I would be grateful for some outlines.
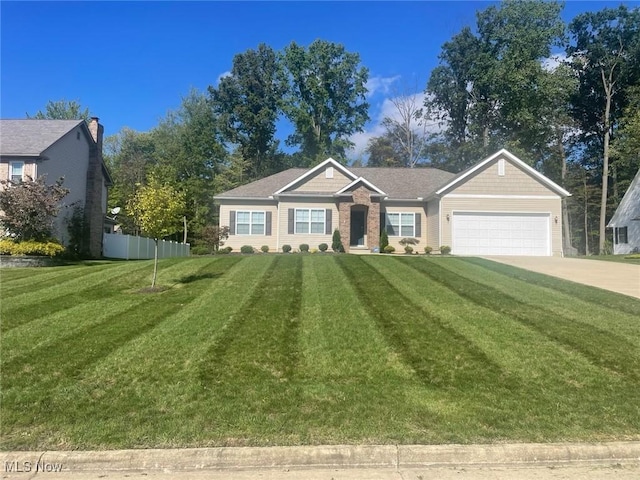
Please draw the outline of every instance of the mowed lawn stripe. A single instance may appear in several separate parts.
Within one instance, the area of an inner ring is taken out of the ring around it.
[[[593,304],[599,307],[605,305],[612,310],[623,312],[640,318],[640,300],[624,295],[585,285],[579,284],[542,274],[484,259],[468,257],[464,261],[521,281],[545,287],[566,294],[572,298]]]
[[[59,377],[66,378],[76,377],[84,368],[152,328],[181,306],[181,302],[198,293],[195,289],[172,289],[156,296],[147,294],[121,293],[128,300],[127,296],[140,295],[139,301],[122,312],[111,313],[99,322],[86,324],[81,328],[67,334],[60,332],[52,343],[37,348],[2,361],[3,383],[3,391],[7,391],[25,381],[30,385],[55,383]],[[225,263],[212,261],[202,267],[213,274],[226,268]],[[163,308],[148,309],[147,304],[151,302],[163,303]],[[112,300],[117,304],[118,298]]]
[[[542,285],[516,276],[507,275],[508,270],[504,272],[498,272],[476,263],[474,258],[445,258],[447,268],[471,280],[490,284],[493,288],[522,302],[538,305],[543,305],[544,309],[576,322],[588,324],[600,330],[604,330],[624,336],[625,340],[640,348],[640,324],[637,320],[640,316],[632,314],[618,308],[618,304],[596,304],[583,299],[584,293],[583,288],[589,291],[591,287],[574,284],[573,290],[577,295],[567,293],[565,289],[557,289],[546,283]],[[624,305],[633,307],[634,304],[640,307],[640,300],[626,296]],[[612,292],[614,300],[619,296]]]
[[[640,379],[640,359],[636,347],[620,336],[593,326],[572,321],[545,309],[539,305],[522,302],[486,284],[470,280],[446,268],[446,264],[440,259],[413,259],[396,257],[396,261],[403,262],[446,286],[460,295],[482,306],[505,314],[537,330],[551,339],[574,349],[590,359],[595,364],[624,374],[636,381]]]
[[[1,332],[6,332],[20,325],[57,312],[63,311],[89,299],[107,298],[112,294],[114,286],[121,288],[120,279],[142,279],[141,275],[149,269],[149,262],[140,262],[129,264],[116,264],[110,268],[86,271],[75,270],[68,272],[68,278],[41,289],[33,291],[29,291],[16,295],[3,294]]]
[[[106,269],[113,268],[114,264],[104,264],[100,265],[94,264],[82,264],[78,265],[62,266],[56,268],[42,268],[40,267],[12,269],[4,269],[0,270],[0,275],[2,279],[2,285],[1,287],[3,295],[16,296],[20,294],[26,294],[53,285],[60,284],[76,277],[81,274],[86,273],[92,269]]]
[[[410,297],[424,310],[436,315],[451,328],[474,344],[495,362],[499,364],[501,369],[519,377],[521,381],[542,380],[573,370],[578,362],[584,370],[602,371],[577,352],[573,353],[569,352],[559,344],[536,330],[524,325],[509,315],[477,304],[441,283],[428,276],[425,272],[413,268],[410,262],[398,262],[393,258],[367,260],[367,262],[406,296]],[[536,345],[535,352],[532,356],[521,345]]]
[[[177,297],[181,307],[169,315],[151,331],[137,337],[85,369],[73,384],[57,387],[51,399],[52,415],[42,419],[45,426],[40,435],[52,440],[58,436],[63,436],[65,441],[86,449],[101,449],[116,444],[131,448],[194,446],[207,440],[207,433],[200,428],[202,418],[207,418],[211,407],[206,399],[202,399],[198,373],[198,366],[207,350],[224,330],[227,323],[250,297],[254,288],[274,258],[270,256],[249,257],[229,256],[218,258],[215,269],[200,270],[183,276],[191,281],[178,288],[197,289],[198,294],[188,299]],[[209,257],[197,259],[199,264],[208,265],[213,260]],[[81,422],[79,418],[92,418],[95,423]],[[236,288],[241,283],[245,288]]]
[[[213,346],[204,355],[199,366],[199,378],[202,396],[209,399],[217,407],[205,421],[204,427],[214,434],[224,432],[241,442],[255,434],[270,435],[282,432],[295,414],[298,394],[295,382],[299,359],[299,331],[302,288],[302,255],[277,255],[250,298],[234,315],[232,320]],[[224,442],[234,442],[227,437]]]
[[[362,258],[355,256],[345,256],[337,259],[368,310],[400,357],[412,368],[424,383],[435,388],[449,389],[466,388],[477,382],[486,382],[502,385],[506,380],[504,373],[497,364],[493,362],[478,348],[444,322],[436,315],[423,309],[410,298],[402,294],[387,279],[383,277]]]

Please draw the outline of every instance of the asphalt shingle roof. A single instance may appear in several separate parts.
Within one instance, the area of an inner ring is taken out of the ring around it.
[[[386,193],[390,198],[405,199],[425,198],[433,193],[440,187],[453,179],[456,175],[445,171],[433,168],[382,168],[354,167],[348,169],[358,177],[362,177]],[[220,199],[241,197],[252,198],[266,198],[272,195],[279,189],[292,182],[309,170],[298,168],[292,168],[222,193],[215,197]]]
[[[39,156],[49,147],[74,128],[84,120],[46,120],[28,119],[26,120],[0,120],[0,155],[33,156]]]

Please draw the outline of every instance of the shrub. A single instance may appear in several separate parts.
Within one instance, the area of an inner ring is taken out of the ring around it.
[[[269,251],[269,247],[268,245],[265,245],[261,246],[261,251],[264,253],[268,253]]]
[[[254,253],[254,249],[252,246],[248,245],[243,245],[240,250],[242,254],[252,254]]]
[[[217,252],[217,253],[222,254],[228,254],[233,250],[231,246],[226,246],[228,247],[220,248]]]
[[[190,254],[193,255],[208,255],[210,252],[208,248],[206,246],[202,245],[198,245],[190,248]]]
[[[413,247],[412,247],[409,245],[405,245],[404,248],[405,253],[408,254],[412,254],[413,252]]]
[[[393,253],[395,252],[395,248],[391,245],[387,245],[384,249],[384,252],[387,253]]]
[[[408,237],[410,238],[404,238],[399,241],[400,244],[406,247],[407,246],[417,245],[419,243],[419,239]]]
[[[290,245],[286,244],[282,246],[282,250],[284,253],[288,253],[291,252],[292,248]]]
[[[305,253],[309,252],[309,245],[307,244],[300,244],[299,247],[300,252]]]
[[[340,230],[336,229],[333,234],[332,239],[332,250],[335,252],[342,253],[345,251],[341,240],[341,236],[339,231]]]
[[[207,225],[201,229],[199,233],[199,241],[209,248],[209,250],[214,252],[219,250],[224,244],[225,240],[227,240],[229,236],[230,230],[228,226],[223,226]]]
[[[326,252],[328,249],[328,244],[324,243],[321,243],[318,247],[318,249],[322,252]]]
[[[425,254],[430,255],[432,253],[433,249],[433,248],[429,246],[425,246],[424,249]]]
[[[0,254],[7,255],[23,255],[46,256],[53,257],[64,252],[65,248],[60,244],[56,242],[50,241],[43,242],[31,241],[15,242],[11,240],[0,240]]]
[[[450,254],[451,250],[451,247],[446,245],[444,245],[440,247],[440,252],[442,255],[446,255]]]
[[[384,252],[386,247],[389,245],[388,235],[386,229],[387,228],[383,229],[380,238],[380,252]]]
[[[318,249],[316,248],[312,248],[311,250],[310,248],[310,253],[313,254],[317,253],[318,251]]]

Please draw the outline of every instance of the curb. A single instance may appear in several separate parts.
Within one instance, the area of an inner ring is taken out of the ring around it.
[[[2,452],[3,466],[12,465],[18,468],[27,465],[33,470],[50,471],[57,467],[63,471],[72,472],[136,471],[177,472],[216,470],[245,470],[287,468],[393,468],[487,466],[505,465],[594,463],[599,464],[640,464],[640,441],[591,444],[570,443],[542,444],[445,445],[383,445],[361,446],[339,445],[333,446],[219,447],[209,448],[88,451]]]

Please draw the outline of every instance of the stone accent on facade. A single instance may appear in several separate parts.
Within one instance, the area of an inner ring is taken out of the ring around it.
[[[102,206],[102,192],[104,179],[102,169],[103,163],[102,148],[104,127],[98,123],[98,117],[92,117],[88,125],[89,129],[94,141],[90,148],[88,169],[87,174],[85,209],[85,218],[88,228],[89,253],[91,257],[98,258],[102,256],[102,251],[104,220],[104,212]]]
[[[367,238],[366,243],[366,247],[371,250],[375,247],[379,246],[380,228],[380,201],[378,195],[362,185],[352,191],[350,197],[343,197],[338,205],[339,215],[339,229],[342,242],[346,252],[350,249],[351,216],[352,206],[359,205],[366,207],[366,232]]]

